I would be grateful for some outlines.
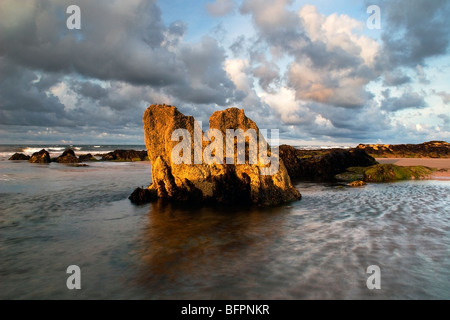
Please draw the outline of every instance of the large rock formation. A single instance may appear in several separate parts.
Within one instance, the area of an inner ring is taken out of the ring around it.
[[[350,167],[367,167],[377,164],[374,158],[368,155],[364,150],[356,149],[344,150],[346,149],[320,150],[299,150],[287,145],[282,145],[280,148],[280,157],[283,161],[287,169],[289,174],[292,179],[307,180],[317,180],[324,181],[333,180],[335,175],[343,172]]]
[[[34,153],[28,161],[31,163],[50,163],[51,161],[51,159],[49,153],[44,149],[43,149],[38,152]]]
[[[130,201],[139,202],[139,194],[149,199],[158,198],[163,198],[181,201],[231,203],[244,202],[265,205],[274,205],[284,202],[301,199],[301,195],[292,185],[287,170],[279,160],[279,170],[274,171],[272,175],[260,175],[263,171],[268,169],[269,165],[261,163],[260,158],[253,165],[249,160],[249,150],[250,140],[246,138],[245,149],[245,164],[226,164],[226,147],[221,158],[217,147],[221,144],[221,140],[211,142],[194,138],[203,133],[192,116],[186,116],[179,112],[176,107],[163,105],[151,105],[144,114],[145,141],[149,159],[152,165],[152,185],[145,191],[136,190]],[[259,130],[256,124],[250,119],[246,117],[243,110],[234,108],[223,111],[217,111],[210,118],[210,129],[217,129],[223,136],[223,144],[225,145],[226,129],[241,129],[245,132],[249,129],[253,129],[259,135]],[[172,152],[184,139],[172,141],[172,135],[176,129],[186,129],[192,139],[189,143],[191,154],[184,155],[185,150],[178,154],[191,162],[177,164],[172,161]],[[212,157],[216,156],[222,163],[212,163],[198,158],[199,152],[203,153],[206,149]],[[232,139],[232,146],[236,147],[237,139]],[[270,150],[266,141],[262,140],[262,144]],[[235,161],[239,153],[235,152],[234,156]],[[275,160],[276,155],[272,154]]]

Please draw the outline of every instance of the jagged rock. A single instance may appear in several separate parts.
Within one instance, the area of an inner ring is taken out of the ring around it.
[[[144,149],[144,151],[129,150],[115,150],[115,151],[105,154],[102,157],[102,161],[143,161],[147,160],[147,153]]]
[[[11,156],[8,160],[19,160],[23,161],[31,159],[30,158],[30,156],[19,153],[15,153],[15,154]]]
[[[90,154],[80,155],[79,154],[79,158],[78,156],[80,162],[84,162],[97,161],[97,160],[93,155],[89,153]]]
[[[56,162],[61,163],[67,163],[65,164],[73,163],[77,163],[81,162],[79,160],[72,149],[68,149],[64,151],[63,154],[56,159]]]
[[[342,149],[338,149],[318,151],[313,152],[311,151],[298,150],[291,146],[283,145],[280,148],[280,157],[283,161],[291,178],[302,180],[318,180],[325,181],[334,179],[334,176],[345,171],[348,167],[369,167],[378,163],[363,150],[357,149],[352,149],[348,150]]]
[[[49,153],[44,149],[43,149],[38,152],[34,153],[28,161],[31,163],[50,163],[51,161],[51,159]]]
[[[412,144],[390,145],[380,145],[382,144],[368,145],[361,144],[356,148],[364,150],[369,154],[377,158],[450,158],[450,144],[444,141],[431,141],[420,144]]]
[[[253,203],[263,205],[275,205],[281,203],[300,199],[301,195],[292,185],[287,171],[282,161],[279,161],[279,169],[272,175],[261,175],[262,171],[267,170],[268,165],[261,164],[260,159],[254,164],[249,163],[248,151],[248,138],[245,150],[246,160],[244,164],[225,164],[226,148],[224,148],[223,157],[217,156],[223,163],[206,163],[204,159],[196,163],[195,146],[203,153],[207,147],[211,151],[213,144],[205,141],[199,145],[195,143],[196,132],[202,134],[201,128],[196,128],[195,121],[192,116],[186,116],[179,112],[176,107],[163,105],[152,105],[145,111],[144,118],[145,141],[149,159],[152,165],[152,183],[149,190],[160,198],[182,201],[230,203],[242,202]],[[249,128],[254,130],[259,135],[259,129],[253,121],[245,116],[244,111],[234,108],[223,111],[217,111],[209,118],[210,128],[219,130],[223,135],[225,145],[226,129],[242,129],[245,133]],[[171,157],[172,151],[179,144],[180,140],[171,141],[172,133],[177,129],[186,129],[192,138],[190,144],[191,148],[190,163],[174,164]],[[264,139],[263,143],[270,149]],[[238,155],[235,151],[235,161]]]

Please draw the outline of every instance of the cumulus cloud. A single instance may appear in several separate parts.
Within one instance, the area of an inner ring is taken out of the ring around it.
[[[241,7],[242,13],[251,15],[255,25],[259,31],[259,42],[265,42],[268,47],[261,50],[262,52],[269,50],[283,53],[289,56],[292,60],[284,77],[289,85],[295,92],[297,99],[332,104],[348,108],[361,108],[371,95],[364,88],[376,76],[372,68],[380,46],[376,41],[358,33],[363,27],[363,23],[344,15],[333,14],[328,17],[318,12],[316,7],[309,5],[303,6],[298,13],[290,10],[288,6],[293,2],[288,0],[268,1],[246,0]],[[282,77],[276,68],[270,68],[268,63],[257,69],[261,75],[260,84],[263,89],[267,89],[272,81]]]

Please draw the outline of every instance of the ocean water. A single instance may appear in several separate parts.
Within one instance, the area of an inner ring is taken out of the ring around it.
[[[148,162],[120,163],[98,162],[80,168],[54,163],[43,165],[2,160],[0,164],[0,299],[450,299],[450,181],[413,181],[385,184],[371,184],[361,188],[350,188],[337,184],[296,183],[303,196],[301,201],[270,208],[235,206],[188,206],[158,202],[141,206],[132,205],[127,198],[135,187],[148,185],[151,180],[151,168]],[[378,265],[381,270],[381,290],[369,290],[366,285],[367,266]],[[66,268],[77,264],[81,269],[81,290],[68,290]]]

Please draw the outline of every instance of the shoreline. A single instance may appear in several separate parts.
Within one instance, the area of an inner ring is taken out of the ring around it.
[[[376,158],[376,161],[382,164],[393,164],[404,167],[409,166],[423,166],[438,169],[434,172],[429,176],[429,179],[434,180],[450,180],[450,158],[440,158],[436,159],[432,158]]]

